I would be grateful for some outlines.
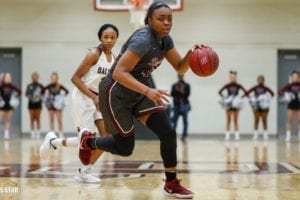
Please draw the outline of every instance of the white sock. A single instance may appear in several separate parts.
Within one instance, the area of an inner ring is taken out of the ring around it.
[[[238,140],[240,139],[240,135],[239,131],[236,131],[235,134],[235,139]]]
[[[91,169],[93,165],[91,164],[87,165],[82,165],[81,170],[82,171],[86,171]]]
[[[258,137],[258,131],[256,130],[254,130],[253,135],[253,139],[257,139]]]
[[[70,138],[66,138],[66,146],[71,147],[78,147],[79,139],[78,137],[68,137]]]
[[[268,131],[266,129],[264,132],[264,137],[268,137]]]
[[[286,131],[286,141],[290,141],[291,137],[291,131]]]
[[[225,133],[225,140],[229,140],[230,138],[230,133],[231,132],[227,131]]]
[[[51,141],[51,143],[56,147],[62,147],[63,146],[62,141],[63,143],[64,138],[57,138]]]

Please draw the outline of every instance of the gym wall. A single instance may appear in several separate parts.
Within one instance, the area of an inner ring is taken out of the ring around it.
[[[172,34],[176,47],[183,54],[196,43],[203,43],[211,45],[218,52],[220,59],[220,67],[216,74],[207,78],[199,78],[189,71],[185,78],[192,85],[192,93],[191,97],[192,109],[189,120],[191,134],[209,134],[220,133],[224,132],[225,113],[218,103],[219,98],[218,91],[228,80],[228,71],[232,69],[238,71],[238,81],[248,89],[255,84],[257,75],[262,74],[266,75],[266,84],[277,92],[277,49],[294,49],[300,47],[300,39],[299,35],[300,29],[300,4],[295,0],[247,0],[243,1],[233,0],[224,1],[212,0],[184,0],[184,10],[180,12],[174,12],[174,22]],[[101,12],[93,10],[92,0],[1,0],[0,13],[0,47],[21,47],[23,52],[22,59],[22,77],[23,83],[22,88],[24,93],[26,85],[30,82],[31,73],[35,71],[39,72],[41,83],[48,84],[51,72],[55,71],[59,73],[59,81],[71,91],[73,87],[70,80],[72,74],[87,52],[88,48],[98,45],[97,34],[98,28],[104,23],[113,23],[120,29],[120,37],[113,53],[118,54],[120,48],[133,30],[133,26],[128,24],[130,15],[126,12]],[[176,74],[166,61],[153,75],[158,87],[169,90],[171,85],[176,79]],[[240,128],[242,133],[248,133],[252,132],[253,114],[247,101],[240,115]],[[65,132],[74,132],[75,128],[71,118],[70,110],[71,106],[71,94],[67,97],[68,105],[64,111],[64,122]],[[276,134],[277,105],[276,106],[276,96],[272,102],[269,118],[269,129],[271,133]],[[27,111],[27,101],[23,92],[22,110],[22,132],[29,132],[29,117]],[[42,125],[43,131],[48,131],[48,115],[45,108],[42,114]],[[177,130],[181,132],[181,125]]]

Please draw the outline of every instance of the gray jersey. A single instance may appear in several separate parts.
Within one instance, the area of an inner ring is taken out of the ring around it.
[[[139,81],[151,88],[155,87],[151,77],[151,72],[155,70],[161,63],[167,51],[174,47],[173,42],[170,36],[167,36],[163,38],[157,38],[152,29],[148,26],[136,31],[123,46],[120,53],[115,62],[109,75],[100,82],[99,89],[99,100],[101,112],[102,112],[106,130],[112,134],[120,134],[126,137],[134,133],[134,128],[133,117],[139,117],[145,115],[150,114],[164,110],[165,106],[157,106],[149,99],[143,95],[129,89],[113,80],[112,73],[121,56],[128,50],[134,52],[141,58],[134,68],[130,73]]]
[[[152,85],[149,81],[150,74],[157,68],[158,68],[161,63],[162,62],[167,51],[173,48],[174,46],[172,39],[169,35],[163,38],[157,38],[153,31],[149,26],[145,26],[145,27],[138,30],[134,33],[132,35],[123,46],[120,53],[115,62],[112,68],[112,73],[121,56],[128,50],[133,52],[140,56],[140,60],[131,72],[134,77],[148,86],[152,87]]]

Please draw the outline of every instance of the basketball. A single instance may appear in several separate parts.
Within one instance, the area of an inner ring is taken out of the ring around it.
[[[193,72],[197,75],[201,77],[204,77],[209,76],[213,74],[217,71],[219,64],[219,58],[216,52],[210,47],[205,45],[201,45],[200,47],[195,48],[191,55],[190,54],[189,63],[191,68]]]

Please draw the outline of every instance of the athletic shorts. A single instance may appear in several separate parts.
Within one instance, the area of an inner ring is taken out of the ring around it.
[[[293,100],[295,101],[291,101],[288,105],[288,109],[291,110],[296,110],[294,111],[300,110],[300,102],[297,101],[299,100]]]
[[[262,108],[258,108],[254,111],[260,113],[270,112],[269,111],[269,109],[268,108],[264,109]]]
[[[37,110],[42,109],[42,102],[41,101],[39,102],[33,103],[29,101],[28,105],[28,109],[33,110]]]
[[[76,88],[74,88],[72,94],[72,106],[71,110],[73,121],[76,127],[83,128],[87,128],[92,132],[98,132],[98,130],[95,124],[96,119],[97,120],[102,119],[102,115],[101,113],[97,111],[96,107],[91,99],[82,93]]]
[[[14,109],[12,108],[14,107],[10,106],[9,102],[5,102],[4,106],[0,108],[1,111],[9,111]]]
[[[119,134],[124,137],[130,137],[134,132],[134,124],[133,119],[149,114],[155,113],[160,111],[165,110],[165,106],[157,106],[148,98],[121,85],[108,77],[106,77],[100,82],[99,89],[99,95],[100,109],[103,115],[106,131],[111,134]]]

